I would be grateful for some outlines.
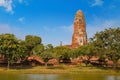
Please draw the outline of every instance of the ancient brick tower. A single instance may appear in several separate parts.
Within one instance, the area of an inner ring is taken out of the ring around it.
[[[72,38],[72,48],[78,48],[80,46],[87,44],[87,37],[86,28],[86,24],[83,12],[80,10],[78,10],[75,16],[74,21],[74,32]]]

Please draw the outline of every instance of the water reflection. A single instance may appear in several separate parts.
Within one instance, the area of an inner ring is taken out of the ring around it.
[[[27,79],[25,80],[55,80],[57,77],[57,75],[53,74],[26,74],[22,75],[22,77],[26,77]]]
[[[106,80],[120,80],[120,76],[107,76]]]
[[[90,73],[92,74],[83,73],[79,73],[77,74],[20,74],[22,75],[18,74],[0,74],[0,80],[120,80],[120,76],[115,75],[101,74],[95,73],[97,74],[93,73],[95,74]]]

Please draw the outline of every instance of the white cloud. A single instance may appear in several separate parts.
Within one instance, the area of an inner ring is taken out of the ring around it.
[[[116,5],[111,5],[110,4],[109,9],[115,9],[116,7]]]
[[[17,1],[21,4],[25,4],[27,7],[29,4],[28,0],[19,0]]]
[[[18,0],[19,3],[23,3],[23,0]]]
[[[25,5],[29,5],[28,1],[26,0],[0,0],[0,7],[6,8],[5,9],[6,11],[12,14],[14,13],[13,8],[14,6],[15,8],[15,3],[14,5],[12,4],[16,1],[20,3],[20,4],[24,3]]]
[[[107,28],[111,28],[120,27],[120,23],[119,22],[120,20],[118,20],[114,19],[110,20],[111,19],[107,20],[108,19],[104,20],[99,18],[97,18],[93,19],[93,21],[91,23],[87,24],[87,32],[88,38],[89,38],[93,37],[95,33],[103,30]]]
[[[12,5],[13,1],[11,0],[0,0],[0,6],[5,8],[7,12],[14,13],[12,7]]]
[[[11,29],[10,29],[9,25],[5,24],[0,24],[0,33],[11,33]]]
[[[45,32],[53,32],[57,31],[58,28],[57,27],[53,28],[49,27],[51,26],[47,27],[49,26],[44,26],[43,29]]]
[[[44,44],[52,43],[54,46],[58,46],[60,43],[61,40],[63,43],[63,45],[71,44],[72,37],[73,31],[73,24],[67,26],[66,25],[64,26],[58,26],[54,27],[46,26],[42,27],[42,29],[41,29],[43,33],[41,33],[41,36]]]
[[[25,17],[21,17],[17,20],[20,22],[23,22],[25,19]]]
[[[104,2],[103,0],[95,0],[93,4],[91,5],[94,6],[102,6]]]
[[[20,30],[18,27],[11,26],[7,24],[0,24],[0,34],[8,33],[15,34],[17,38],[22,39],[24,39],[24,35]]]
[[[59,30],[59,31],[72,32],[73,32],[73,24],[72,24],[68,26],[60,26],[52,28],[50,26],[48,27],[49,26],[44,26],[43,29],[45,32],[54,32]]]
[[[67,26],[63,26],[60,28],[66,31],[73,32],[73,23],[72,25]]]

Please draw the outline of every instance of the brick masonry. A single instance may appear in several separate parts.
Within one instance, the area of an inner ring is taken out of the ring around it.
[[[80,10],[78,10],[75,16],[74,21],[74,30],[72,38],[72,48],[78,48],[80,46],[88,44],[87,43],[87,39],[86,26],[85,18],[83,12]]]

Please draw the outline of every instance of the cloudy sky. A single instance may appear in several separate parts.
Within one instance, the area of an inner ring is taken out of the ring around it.
[[[105,28],[112,27],[120,27],[120,0],[0,0],[0,34],[5,33],[12,33],[16,35],[18,37],[16,38],[24,39],[25,36],[29,34],[32,35],[36,35],[41,37],[44,44],[46,44],[50,43],[56,46],[57,44],[58,46],[61,40],[63,43],[64,44],[71,44],[71,40],[73,31],[73,27],[74,17],[78,9],[82,10],[85,16],[86,20],[86,25],[88,37],[89,38],[91,37],[98,31],[104,30]]]

